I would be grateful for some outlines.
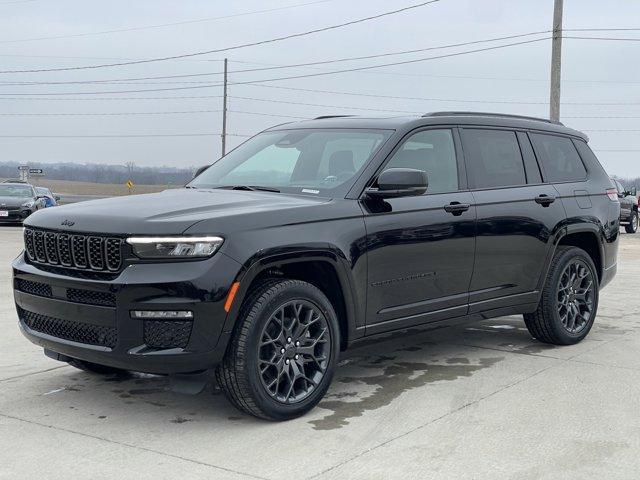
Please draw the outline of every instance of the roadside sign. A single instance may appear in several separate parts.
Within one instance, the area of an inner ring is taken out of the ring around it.
[[[28,170],[30,177],[31,175],[36,176],[44,176],[44,170],[42,169],[30,169]]]
[[[133,181],[132,180],[128,180],[125,185],[126,185],[128,189],[132,189],[135,185]]]
[[[27,171],[29,170],[29,166],[27,165],[20,165],[18,168],[19,171]]]

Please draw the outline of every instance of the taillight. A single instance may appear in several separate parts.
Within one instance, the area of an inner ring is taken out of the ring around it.
[[[607,189],[605,192],[605,193],[609,198],[611,201],[615,201],[615,202],[619,201],[618,197],[618,193],[617,189],[613,188],[611,189]]]

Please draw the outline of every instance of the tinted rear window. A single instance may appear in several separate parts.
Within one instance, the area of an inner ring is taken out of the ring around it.
[[[580,181],[585,179],[587,172],[573,143],[569,138],[552,135],[542,134],[531,134],[531,139],[546,176],[546,180],[550,182]]]
[[[470,183],[473,188],[491,188],[522,185],[527,184],[522,156],[515,132],[499,130],[463,129],[463,141],[469,174]]]

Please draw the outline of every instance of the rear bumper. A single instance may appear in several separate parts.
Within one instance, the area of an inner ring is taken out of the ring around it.
[[[224,299],[241,265],[221,253],[210,259],[200,262],[129,265],[115,280],[88,280],[44,271],[26,261],[23,254],[13,262],[14,294],[21,331],[31,342],[57,354],[122,369],[159,374],[184,373],[208,369],[220,362],[225,352],[229,335],[221,333],[226,318]],[[187,310],[193,312],[193,320],[169,321],[135,319],[130,315],[132,310]]]

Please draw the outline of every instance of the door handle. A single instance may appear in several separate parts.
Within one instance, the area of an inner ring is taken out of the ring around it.
[[[453,214],[454,216],[458,216],[462,214],[464,212],[469,210],[470,206],[470,204],[465,204],[458,202],[452,202],[449,204],[444,206],[444,210],[449,213]]]
[[[534,199],[536,203],[537,203],[543,206],[543,207],[547,207],[554,202],[555,202],[556,198],[555,197],[551,195],[541,194]]]

